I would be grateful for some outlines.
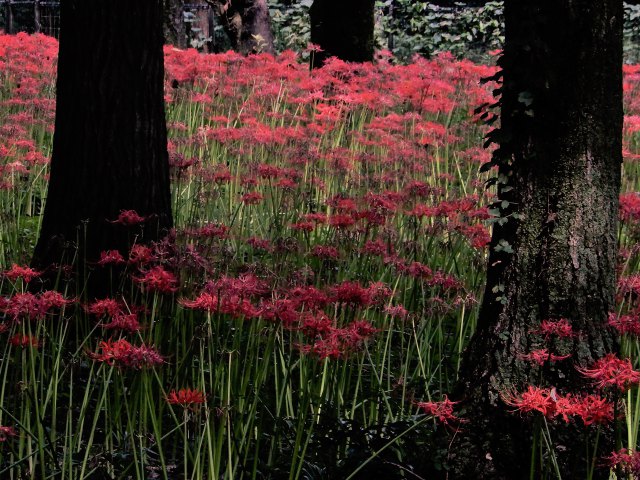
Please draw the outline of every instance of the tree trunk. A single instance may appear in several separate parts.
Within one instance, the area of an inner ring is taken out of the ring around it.
[[[40,269],[52,264],[71,263],[78,247],[78,258],[93,262],[104,249],[120,249],[124,254],[132,241],[149,241],[157,238],[172,226],[166,127],[164,111],[162,5],[161,0],[132,1],[128,0],[63,0],[61,4],[61,32],[58,67],[55,129],[48,194],[41,231],[32,263]],[[132,227],[112,223],[122,210],[134,210],[147,219],[142,226]]]
[[[164,20],[163,25],[165,40],[165,42],[181,49],[186,48],[187,44],[186,30],[185,26],[183,8],[184,0],[164,0]]]
[[[14,33],[13,28],[13,12],[12,7],[10,2],[5,3],[5,23],[6,33],[8,34],[12,34]]]
[[[489,138],[500,145],[492,160],[498,167],[498,219],[494,226],[490,250],[487,282],[476,332],[468,348],[461,373],[459,393],[471,422],[450,448],[450,460],[457,478],[528,478],[531,437],[530,424],[501,401],[501,395],[511,389],[524,390],[527,385],[553,386],[561,393],[584,391],[586,386],[574,366],[586,366],[606,353],[615,351],[616,338],[606,326],[607,315],[614,307],[621,155],[622,103],[622,0],[506,0],[505,5],[506,40],[502,59],[501,126]],[[535,368],[521,359],[521,355],[546,345],[540,335],[535,333],[544,319],[568,319],[579,335],[555,344],[558,354],[572,354],[571,359],[546,367]],[[568,438],[566,427],[552,432],[555,440],[567,450],[560,457],[563,478],[585,478],[582,437]],[[601,436],[599,453],[608,454],[613,447]]]
[[[40,4],[39,6],[40,0],[34,0],[34,32],[36,33],[40,33],[42,29],[41,26],[41,19]]]
[[[328,57],[334,56],[345,61],[360,62],[372,61],[374,53],[374,0],[354,0],[346,2],[338,0],[314,0],[310,10],[311,34],[311,42],[319,46],[323,50],[314,54],[312,67],[320,67]]]
[[[267,0],[206,0],[214,8],[223,26],[231,41],[234,50],[245,55],[253,53],[267,53],[274,54],[274,41],[268,7]]]

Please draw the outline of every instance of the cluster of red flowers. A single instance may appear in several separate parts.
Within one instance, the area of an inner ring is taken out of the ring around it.
[[[96,361],[105,363],[111,366],[132,368],[138,370],[161,365],[165,362],[163,358],[154,348],[145,345],[135,346],[124,339],[114,341],[109,340],[100,342],[98,347],[99,351],[98,353],[89,352],[89,356]]]
[[[601,389],[613,388],[622,392],[627,391],[630,387],[640,383],[640,372],[634,370],[629,359],[619,359],[615,354],[607,354],[606,356],[596,361],[591,368],[579,368],[578,371],[586,377],[592,380],[595,387]]]
[[[616,452],[614,452],[606,459],[609,466],[613,468],[620,468],[623,474],[630,475],[637,479],[640,474],[640,454],[635,451],[631,451],[624,448]]]
[[[29,293],[16,293],[9,298],[0,297],[0,312],[3,312],[8,317],[15,322],[19,322],[23,320],[41,318],[52,311],[74,302],[72,299],[66,299],[61,293],[54,291],[46,291],[36,295]]]
[[[454,402],[448,399],[448,398],[445,394],[442,401],[436,402],[432,401],[424,402],[415,402],[416,405],[424,414],[432,416],[436,418],[445,425],[451,422],[459,422],[462,420],[454,414],[454,406],[459,402]]]
[[[591,394],[581,396],[569,394],[563,396],[558,394],[553,388],[542,388],[534,386],[529,386],[525,392],[509,392],[502,395],[503,401],[508,405],[514,407],[522,413],[538,412],[550,419],[559,415],[564,421],[569,422],[572,417],[579,417],[586,427],[593,424],[605,424],[613,420],[614,405],[605,398]]]
[[[12,268],[4,272],[4,277],[8,279],[13,282],[22,277],[25,283],[29,283],[33,279],[39,277],[41,273],[29,267],[24,267],[14,264],[10,267]]]

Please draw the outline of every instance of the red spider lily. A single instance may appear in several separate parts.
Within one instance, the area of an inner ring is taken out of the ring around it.
[[[141,327],[138,321],[136,313],[125,314],[125,313],[120,312],[113,316],[110,322],[102,324],[102,328],[108,330],[113,329],[126,331],[130,333],[134,333],[140,331]]]
[[[626,334],[627,335],[640,336],[640,320],[637,314],[629,315],[618,315],[612,312],[608,317],[608,325],[613,327],[622,335]]]
[[[122,210],[119,215],[117,219],[113,221],[110,221],[110,223],[119,224],[126,226],[132,226],[140,224],[145,222],[146,218],[141,216],[134,210]]]
[[[633,367],[629,359],[619,359],[613,354],[607,354],[606,356],[596,361],[591,368],[576,368],[582,375],[593,380],[593,385],[597,388],[603,389],[611,387],[614,387],[623,392],[632,386],[640,383],[640,372],[633,370]]]
[[[270,252],[273,251],[273,246],[270,241],[266,239],[262,239],[254,237],[252,237],[247,240],[247,244],[248,244],[252,247],[257,250],[262,250],[266,252]]]
[[[2,304],[0,304],[0,309],[15,322],[18,322],[24,319],[35,319],[44,315],[42,303],[38,297],[32,293],[26,292],[28,293],[19,293],[15,294]]]
[[[397,318],[401,320],[406,320],[409,316],[409,312],[404,306],[400,305],[394,306],[387,306],[383,311],[392,318]]]
[[[143,345],[139,346],[134,346],[124,339],[113,341],[109,340],[100,342],[99,347],[100,353],[87,352],[93,360],[106,363],[107,365],[119,367],[126,367],[138,370],[158,366],[164,363],[164,359],[154,348]]]
[[[311,232],[316,229],[317,225],[313,222],[308,221],[304,221],[302,222],[293,223],[289,226],[294,230],[296,230],[305,232]]]
[[[109,265],[116,265],[125,263],[125,260],[122,255],[118,250],[110,250],[106,251],[102,251],[100,254],[100,258],[97,264],[102,266]]]
[[[123,304],[117,300],[109,298],[104,298],[106,299],[96,300],[90,304],[85,307],[86,311],[91,314],[99,317],[102,316],[109,316],[113,317],[120,313],[123,309]]]
[[[41,345],[40,340],[36,337],[30,335],[16,334],[9,339],[9,343],[15,347],[28,348],[33,348],[38,349]]]
[[[167,294],[176,292],[178,280],[174,274],[166,270],[160,266],[156,266],[143,273],[142,277],[133,277],[135,281],[141,284],[148,292],[157,292]]]
[[[340,255],[338,250],[336,247],[330,246],[317,245],[313,247],[311,252],[311,256],[323,259],[330,260],[337,260]]]
[[[260,203],[264,198],[263,195],[258,192],[248,192],[250,193],[243,194],[241,198],[241,201],[246,205],[256,205]]]
[[[194,389],[184,388],[177,391],[172,389],[166,398],[167,403],[181,406],[184,408],[193,409],[200,405],[205,403],[206,397],[204,393],[200,390]]]
[[[207,224],[191,232],[192,236],[207,238],[215,238],[222,239],[227,238],[229,230],[228,226],[221,224]]]
[[[296,287],[285,293],[292,301],[293,308],[298,309],[304,308],[314,310],[323,308],[328,304],[329,299],[325,293],[313,286],[306,286],[302,287]]]
[[[609,457],[606,458],[608,464],[611,468],[615,468],[619,467],[624,475],[631,475],[635,477],[640,476],[640,454],[635,451],[624,448],[616,452],[612,452]]]
[[[501,395],[502,399],[506,404],[515,408],[522,413],[537,411],[548,417],[552,417],[555,413],[555,402],[552,396],[552,390],[533,386],[530,385],[525,392],[520,393],[516,392],[508,392]]]
[[[435,417],[441,422],[446,425],[450,422],[459,422],[461,419],[454,414],[454,407],[458,402],[454,402],[448,399],[447,395],[443,395],[443,400],[436,402],[431,401],[425,402],[415,402],[415,404],[424,414]]]
[[[269,286],[263,281],[259,279],[253,274],[243,274],[236,278],[228,276],[224,276],[213,282],[209,282],[206,286],[206,290],[214,292],[225,293],[229,295],[236,295],[242,297],[261,296],[270,292]]]
[[[361,250],[364,254],[383,257],[392,251],[391,247],[387,245],[384,241],[380,240],[376,240],[372,241],[366,241],[364,245]]]
[[[139,266],[144,266],[152,260],[153,256],[151,248],[141,244],[137,244],[132,246],[129,255],[129,263]]]
[[[0,442],[4,442],[7,441],[10,437],[14,437],[18,435],[17,432],[14,427],[6,426],[0,426]]]
[[[211,312],[217,311],[221,302],[220,298],[216,295],[211,294],[206,292],[202,292],[195,300],[190,300],[182,299],[178,300],[179,304],[186,308],[198,310],[203,310]]]
[[[350,215],[342,214],[336,214],[329,217],[329,225],[335,228],[344,229],[352,226],[355,222],[354,218]]]
[[[368,303],[371,305],[381,306],[389,303],[389,300],[393,297],[393,292],[390,287],[383,282],[373,282],[369,285],[368,292]]]
[[[330,298],[333,303],[349,303],[362,306],[367,306],[370,301],[370,294],[369,289],[365,288],[358,282],[345,281],[330,288]]]
[[[619,200],[620,219],[627,222],[631,221],[636,222],[640,220],[640,194],[636,192],[622,193]]]
[[[29,267],[24,267],[13,264],[11,268],[4,272],[4,276],[11,281],[14,282],[19,278],[22,278],[25,283],[29,283],[32,279],[40,276],[42,272],[39,272]]]
[[[555,336],[561,338],[568,338],[573,337],[576,335],[573,331],[571,325],[567,319],[562,318],[557,320],[542,320],[540,327],[537,333],[541,334],[547,341],[550,337]]]
[[[546,362],[550,361],[553,362],[563,360],[568,358],[572,355],[558,355],[552,354],[546,349],[532,350],[529,354],[518,355],[520,359],[528,361],[541,366]]]
[[[594,424],[605,424],[614,420],[614,407],[613,403],[597,395],[590,394],[581,397],[574,402],[574,408],[575,414],[581,418],[585,426],[588,426]]]

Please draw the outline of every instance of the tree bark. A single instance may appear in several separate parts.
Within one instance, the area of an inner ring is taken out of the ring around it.
[[[172,226],[166,128],[164,106],[162,0],[131,1],[127,0],[63,0],[61,4],[61,34],[59,50],[55,125],[49,187],[41,231],[32,262],[37,268],[45,268],[52,264],[72,263],[77,252],[77,258],[93,262],[102,250],[119,249],[124,253],[132,241],[149,241],[157,238]],[[122,210],[134,210],[147,218],[143,226],[131,227],[113,223]]]
[[[374,0],[354,0],[346,2],[338,0],[314,0],[310,10],[311,34],[311,42],[320,47],[322,51],[314,53],[312,67],[321,67],[327,58],[334,56],[344,61],[359,62],[373,61],[374,51]]]
[[[266,53],[275,54],[274,41],[268,7],[267,0],[206,0],[215,10],[223,26],[231,41],[234,50],[244,55],[255,53]]]
[[[540,378],[563,393],[584,391],[586,386],[574,366],[586,366],[606,353],[615,351],[616,338],[606,326],[607,315],[614,307],[621,156],[622,106],[622,35],[623,5],[621,0],[506,0],[505,5],[506,48],[499,63],[502,68],[501,125],[490,137],[499,147],[492,160],[498,167],[498,223],[494,224],[488,264],[487,281],[476,332],[469,345],[462,368],[458,393],[471,421],[450,448],[450,462],[454,478],[503,479],[528,478],[531,441],[531,426],[517,413],[509,412],[500,395],[513,388],[523,391],[527,385],[540,385]],[[536,332],[542,320],[568,318],[578,335],[555,345],[572,358],[549,367],[534,368],[519,356],[546,345]],[[559,453],[563,478],[585,478],[582,437],[569,438],[564,427],[553,431],[554,439],[567,451]],[[614,447],[602,436],[599,451],[607,454]]]

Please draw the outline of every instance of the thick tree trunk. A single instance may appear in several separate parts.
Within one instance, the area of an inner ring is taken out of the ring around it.
[[[622,31],[623,9],[622,0],[509,0],[505,1],[506,43],[500,64],[503,70],[501,126],[492,136],[500,146],[493,158],[499,169],[498,190],[500,217],[493,230],[486,287],[477,330],[467,351],[461,374],[460,391],[470,422],[451,447],[450,460],[457,478],[528,478],[531,437],[530,424],[504,404],[500,395],[513,388],[522,391],[528,385],[555,386],[559,393],[580,392],[586,386],[574,366],[585,366],[615,348],[615,337],[606,326],[607,313],[614,309],[615,275],[617,248],[618,200],[620,185],[622,109]],[[571,359],[543,368],[535,368],[521,359],[521,355],[545,346],[536,331],[544,319],[568,318],[579,335],[556,345],[562,354],[572,354]],[[564,438],[560,427],[553,437],[567,451],[558,453],[564,478],[585,478],[582,437]],[[607,455],[612,448],[602,436],[599,451]]]
[[[253,53],[269,53],[274,54],[274,41],[268,7],[267,0],[206,0],[214,8],[223,26],[231,41],[234,50],[246,55]]]
[[[314,0],[310,10],[311,32],[311,42],[319,46],[323,50],[314,54],[312,67],[320,67],[327,58],[334,56],[345,61],[360,62],[372,61],[374,53],[374,0],[354,0],[350,1],[330,0]]]
[[[40,237],[35,250],[33,264],[40,268],[59,263],[72,263],[77,247],[79,258],[94,261],[102,250],[119,249],[125,251],[136,235],[138,241],[148,241],[156,238],[172,226],[166,128],[163,95],[163,55],[162,0],[133,1],[127,0],[63,0],[61,6],[61,34],[59,51],[55,127],[49,188]],[[121,211],[133,209],[147,218],[143,226],[131,227],[113,223]]]
[[[164,0],[164,18],[163,25],[165,40],[166,43],[173,45],[178,48],[186,48],[187,44],[186,30],[185,26],[183,9],[184,1],[182,0]]]

